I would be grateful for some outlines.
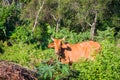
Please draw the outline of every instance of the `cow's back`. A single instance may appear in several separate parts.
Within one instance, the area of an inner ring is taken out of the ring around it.
[[[97,42],[91,41],[87,41],[85,42],[79,43],[80,47],[81,48],[85,58],[92,59],[94,59],[95,55],[99,52],[100,48],[100,44]],[[81,54],[81,53],[80,52],[80,54]]]
[[[95,56],[95,54],[99,52],[100,46],[100,44],[96,42],[92,41],[88,41],[84,42],[76,44],[70,44],[69,47],[70,49],[69,50],[65,50],[64,53],[66,57],[67,62],[68,61],[75,62],[82,58],[83,57],[84,58],[93,60]]]

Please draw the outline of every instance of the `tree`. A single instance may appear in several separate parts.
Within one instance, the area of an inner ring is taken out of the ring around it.
[[[112,0],[107,0],[103,1],[99,0],[89,0],[91,1],[83,0],[79,0],[80,6],[78,14],[79,16],[78,15],[79,21],[82,20],[84,21],[82,22],[86,22],[90,27],[92,29],[90,30],[91,34],[91,39],[94,40],[96,25],[97,27],[97,21],[101,19],[102,19],[103,16],[102,16],[107,7],[106,4]]]

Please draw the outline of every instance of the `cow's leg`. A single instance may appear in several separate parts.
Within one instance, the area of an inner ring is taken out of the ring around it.
[[[60,61],[64,64],[67,64],[72,65],[73,62],[71,61],[69,56],[65,58],[60,59],[62,60]]]
[[[69,55],[68,57],[70,67],[71,66],[73,62],[71,61]]]
[[[62,62],[61,61],[61,58],[62,57],[58,56],[58,61]]]

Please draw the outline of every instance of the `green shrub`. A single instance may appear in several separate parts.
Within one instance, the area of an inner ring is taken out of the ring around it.
[[[64,78],[68,76],[69,74],[69,70],[70,72],[69,67],[68,65],[61,64],[59,61],[55,60],[50,64],[48,64],[50,65],[46,64],[46,62],[42,63],[37,67],[38,71],[39,77],[40,80],[53,80],[51,79],[59,80]]]
[[[23,43],[29,41],[31,38],[30,32],[24,27],[23,26],[20,26],[16,27],[14,31],[10,37],[10,39],[12,43],[16,43],[23,42]]]
[[[50,26],[46,26],[48,27],[48,33],[52,35],[50,36],[54,36],[56,38],[61,38],[65,37],[65,41],[67,41],[71,43],[75,43],[87,40],[89,40],[90,36],[90,32],[88,31],[84,32],[80,32],[79,34],[72,31],[68,31],[70,30],[68,28],[64,28],[60,29],[58,33],[55,32],[55,29]],[[52,41],[50,38],[49,43]]]
[[[31,44],[21,43],[13,44],[13,46],[8,46],[7,47],[6,43],[2,43],[2,45],[6,45],[6,46],[0,48],[5,51],[1,54],[0,55],[0,59],[3,60],[7,60],[15,62],[20,64],[24,66],[31,67],[29,68],[34,68],[36,64],[37,66],[38,64],[39,63],[43,60],[48,59],[54,56],[55,56],[54,51],[53,49],[42,50],[37,48],[36,47],[37,44]]]
[[[17,25],[19,20],[20,22],[19,17],[20,12],[19,8],[16,8],[16,5],[12,4],[9,6],[4,6],[0,7],[0,40],[6,40],[8,37],[9,39],[9,36],[13,33],[11,32],[15,29],[16,23]]]
[[[114,42],[114,30],[111,28],[107,28],[107,30],[103,31],[99,31],[98,29],[98,36],[94,37],[97,38],[95,39],[99,41],[104,40],[108,40],[112,42],[113,40]]]

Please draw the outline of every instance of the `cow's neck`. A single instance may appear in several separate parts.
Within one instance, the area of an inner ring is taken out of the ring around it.
[[[64,54],[65,50],[64,48],[61,48],[61,50],[59,54],[60,57],[61,55],[61,58],[65,58],[65,52]]]

